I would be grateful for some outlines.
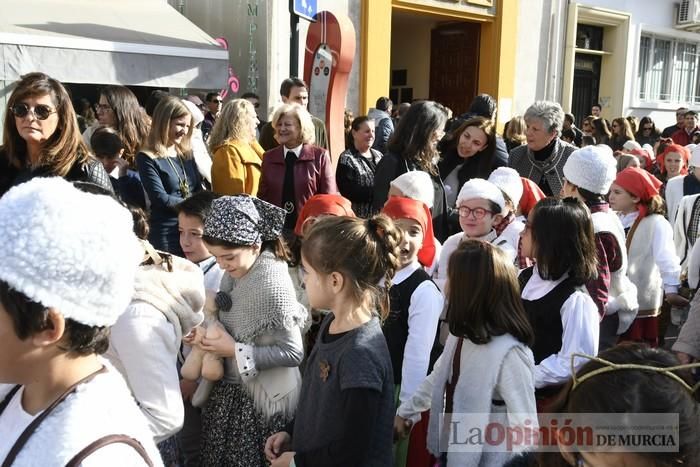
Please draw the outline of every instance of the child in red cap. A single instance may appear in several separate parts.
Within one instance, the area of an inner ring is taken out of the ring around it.
[[[626,246],[628,253],[628,277],[636,285],[638,292],[639,311],[633,324],[621,339],[648,343],[653,346],[658,345],[658,318],[664,298],[673,306],[684,306],[688,304],[687,300],[677,294],[680,283],[680,261],[674,249],[672,228],[664,216],[665,212],[664,203],[658,192],[663,183],[646,171],[639,168],[627,168],[619,173],[611,187],[609,199],[611,207],[618,212],[626,233]]]
[[[400,268],[393,277],[390,291],[390,313],[383,325],[383,331],[386,338],[394,371],[394,382],[397,393],[397,405],[411,398],[434,362],[431,355],[444,302],[443,296],[422,266],[432,265],[435,254],[435,241],[432,228],[432,219],[429,208],[420,201],[391,195],[381,212],[392,218],[404,235],[400,246]],[[413,430],[410,439],[399,442],[395,450],[396,465],[412,465],[405,462],[429,457],[426,447],[427,420],[421,420]]]

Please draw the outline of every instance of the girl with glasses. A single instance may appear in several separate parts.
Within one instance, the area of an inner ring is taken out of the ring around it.
[[[42,73],[31,73],[23,76],[16,84],[16,88],[8,100],[5,115],[3,141],[0,150],[0,197],[12,186],[28,181],[37,176],[59,176],[71,181],[85,181],[98,185],[112,193],[112,186],[102,164],[91,156],[80,135],[77,118],[68,93],[60,82]]]
[[[440,257],[434,276],[436,284],[445,292],[447,277],[447,268],[450,257],[462,241],[469,239],[476,239],[497,245],[505,252],[510,261],[514,261],[517,252],[506,239],[499,236],[495,228],[503,219],[503,214],[506,205],[502,191],[495,184],[483,179],[475,178],[464,184],[459,193],[456,204],[459,215],[459,221],[462,231],[449,237],[442,246]]]

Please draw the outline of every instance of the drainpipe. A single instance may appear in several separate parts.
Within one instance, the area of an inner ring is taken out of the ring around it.
[[[550,6],[548,44],[549,58],[546,62],[545,85],[545,99],[557,102],[561,100],[562,92],[561,87],[563,67],[563,62],[562,57],[565,52],[566,42],[566,27],[562,27],[562,22],[566,26],[568,15],[568,4],[570,0],[552,0]]]

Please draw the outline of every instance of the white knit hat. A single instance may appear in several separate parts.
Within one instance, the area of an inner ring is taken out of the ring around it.
[[[689,163],[690,166],[700,168],[700,146],[696,146],[692,151]]]
[[[89,326],[108,326],[113,325],[129,303],[134,292],[135,273],[143,257],[143,249],[134,234],[131,213],[110,197],[82,192],[63,179],[55,178],[37,178],[13,188],[0,199],[0,279],[35,302],[57,309],[64,317]]]
[[[499,167],[492,172],[488,179],[488,181],[492,183],[502,190],[508,197],[516,209],[518,206],[523,193],[523,185],[519,173],[514,169],[506,167]]]
[[[484,179],[474,178],[466,182],[461,188],[457,198],[456,204],[457,208],[464,201],[479,198],[488,200],[493,202],[499,206],[502,213],[505,208],[505,201],[501,189],[492,183]],[[501,213],[493,213],[497,215]]]
[[[564,177],[572,184],[578,187],[596,194],[607,194],[616,176],[616,161],[609,146],[597,145],[595,146],[587,146],[571,153],[568,158],[563,168]]]
[[[401,191],[405,197],[421,201],[432,209],[434,201],[434,188],[429,174],[422,171],[409,171],[399,176],[390,183],[391,186]]]
[[[634,149],[642,149],[642,146],[637,142],[633,140],[627,140],[623,145],[623,149],[629,151],[633,150]]]

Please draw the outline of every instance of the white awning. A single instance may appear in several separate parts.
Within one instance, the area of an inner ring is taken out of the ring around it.
[[[63,82],[154,86],[158,87],[218,89],[226,85],[228,77],[228,52],[224,50],[209,36],[163,0],[2,0],[0,8],[0,80],[15,81],[23,74],[34,71],[41,71]]]

